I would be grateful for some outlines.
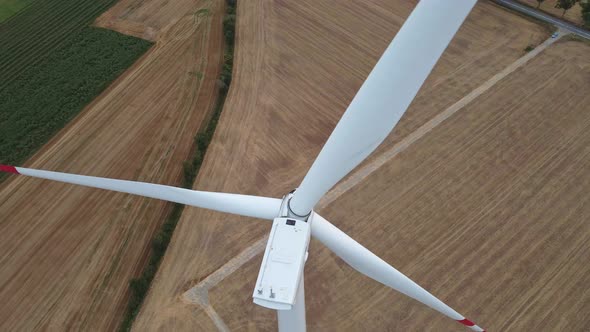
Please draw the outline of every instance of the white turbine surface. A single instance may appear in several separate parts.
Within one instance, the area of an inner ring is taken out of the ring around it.
[[[55,172],[16,167],[19,174],[34,177],[91,187],[138,195],[208,209],[246,216],[271,220],[276,217],[280,209],[281,199],[245,195],[211,192],[197,191],[164,185],[122,180],[112,179]]]
[[[456,321],[462,321],[466,318],[431,294],[383,260],[350,237],[318,214],[312,214],[311,227],[312,236],[321,242],[343,260],[356,270],[369,277],[410,297],[424,304]],[[469,327],[475,331],[484,331],[480,327],[474,325]]]
[[[277,310],[277,317],[279,329],[280,332],[294,332],[305,331],[306,327],[305,297],[304,284],[303,274],[298,288],[296,296],[296,301],[291,310]]]
[[[401,118],[443,52],[474,5],[477,0],[421,0],[373,69],[339,122],[299,187],[292,196],[286,195],[283,200],[256,196],[198,191],[156,184],[79,175],[0,165],[0,171],[154,198],[202,208],[246,216],[271,220],[298,215],[303,222],[308,214],[311,225],[311,234],[356,270],[373,279],[400,292],[477,331],[483,330],[438,299],[320,216],[312,211],[314,206],[327,191],[367,157],[386,137]],[[305,331],[305,305],[303,275],[297,291],[293,310],[279,311],[279,327],[281,331]],[[287,251],[278,251],[284,261]],[[292,249],[288,243],[279,243],[287,249]],[[287,225],[295,225],[295,221],[287,220]],[[271,285],[270,297],[274,299]]]
[[[334,185],[369,155],[388,135],[401,118],[439,58],[474,5],[477,0],[422,0],[415,8],[375,66],[340,120],[290,202],[290,210],[298,216],[307,216],[320,198]]]

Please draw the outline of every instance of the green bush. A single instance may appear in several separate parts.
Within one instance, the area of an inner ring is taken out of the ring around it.
[[[205,132],[199,132],[195,137],[195,143],[198,151],[204,151],[209,143],[209,141],[207,137]]]
[[[584,25],[588,28],[590,28],[590,2],[585,2],[587,3],[580,2],[581,7],[582,5],[582,10],[581,12],[584,23]]]
[[[229,14],[231,15],[226,15],[223,21],[223,28],[226,44],[227,47],[233,48],[235,36],[235,22],[236,18],[234,14]]]
[[[164,232],[161,232],[156,235],[152,241],[152,250],[156,253],[162,254],[166,251],[164,250],[166,249],[170,239],[168,238]]]

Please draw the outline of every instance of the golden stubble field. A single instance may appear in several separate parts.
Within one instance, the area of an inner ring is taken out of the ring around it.
[[[590,280],[590,274],[584,263],[589,254],[588,197],[588,115],[583,112],[588,102],[588,46],[578,42],[558,42],[500,82],[341,197],[318,210],[330,220],[459,311],[490,330],[585,330],[590,295],[585,286]],[[298,184],[360,84],[414,5],[403,1],[334,2],[330,1],[277,1],[241,2],[238,8],[238,27],[234,79],[224,112],[195,188],[280,197]],[[276,330],[275,312],[252,305],[251,294],[262,255],[258,255],[208,291],[209,307],[187,302],[183,294],[268,233],[271,223],[187,207],[134,328],[138,330],[213,330],[216,313],[230,330]],[[385,147],[390,147],[525,54],[522,49],[545,39],[549,31],[484,0],[478,4]],[[461,330],[458,324],[358,274],[314,240],[306,269],[308,329],[316,331],[370,330],[379,331]]]
[[[577,42],[559,42],[548,49],[526,66],[509,76],[385,165],[363,182],[320,211],[360,241],[455,308],[491,331],[586,331],[590,326],[584,317],[590,310],[589,271],[587,261],[590,256],[590,194],[590,148],[590,116],[587,112],[590,66],[587,56],[590,46]],[[309,285],[307,300],[311,323],[319,330],[388,330],[417,331],[426,329],[436,331],[459,330],[456,323],[352,272],[316,242],[314,260],[307,266]],[[223,282],[217,290],[221,303],[231,298]],[[227,311],[221,316],[231,321],[231,314]]]
[[[170,205],[160,201],[22,177],[12,177],[0,185],[0,331],[57,330],[116,330],[126,309],[129,280],[139,274],[149,251],[152,235],[164,220]],[[224,1],[196,0],[162,4],[158,1],[135,1],[126,13],[137,24],[149,24],[153,21],[159,22],[156,43],[152,48],[25,165],[29,167],[91,175],[176,185],[181,183],[182,163],[187,157],[195,134],[212,109],[216,99],[216,83],[223,58],[222,18],[224,10]],[[210,15],[196,17],[191,13],[202,8],[210,8]],[[122,1],[115,9],[131,2]]]

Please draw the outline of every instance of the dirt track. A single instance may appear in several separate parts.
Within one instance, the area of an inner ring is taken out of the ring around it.
[[[586,284],[590,276],[581,263],[588,253],[586,220],[588,215],[578,197],[584,191],[570,187],[583,175],[584,157],[565,150],[552,156],[579,135],[586,119],[578,116],[588,98],[571,88],[575,85],[588,92],[587,61],[579,55],[587,51],[583,45],[553,47],[529,65],[514,72],[411,147],[322,211],[336,224],[470,318],[491,330],[538,330],[552,322],[554,329],[585,330],[584,322],[576,312],[588,312]],[[360,3],[317,1],[280,2],[239,2],[237,50],[232,87],[222,118],[195,187],[200,189],[280,196],[296,186],[369,70],[412,8],[407,2],[372,1]],[[185,211],[154,284],[133,329],[138,330],[210,330],[213,324],[201,306],[185,301],[182,295],[267,233],[270,223],[191,208]],[[529,44],[539,44],[548,34],[543,28],[485,2],[480,2],[453,42],[411,108],[381,152],[409,134],[524,55],[523,49]],[[307,269],[308,328],[323,331],[364,330],[460,330],[460,326],[356,273],[314,241]],[[259,255],[215,286],[209,293],[209,302],[231,330],[275,330],[275,313],[253,305],[250,296],[260,262]],[[571,161],[569,172],[528,174],[554,159]],[[563,130],[569,138],[551,145]],[[554,130],[547,137],[535,124]],[[557,293],[557,286],[578,295]],[[585,137],[573,149],[584,150]],[[527,87],[535,91],[526,104]],[[559,118],[579,119],[579,126]],[[547,285],[548,294],[533,293]],[[562,95],[569,107],[558,107]],[[563,56],[576,58],[564,66]],[[501,120],[511,118],[507,128]],[[563,307],[553,307],[555,298]]]
[[[16,176],[0,186],[0,307],[0,331],[55,330],[115,330],[125,310],[129,279],[137,275],[149,250],[151,235],[163,220],[170,205],[159,201]],[[195,134],[215,102],[217,90],[215,86],[222,59],[222,1],[180,1],[165,8],[154,8],[155,1],[142,1],[139,7],[130,9],[125,13],[134,19],[133,24],[155,26],[157,33],[156,45],[90,106],[25,165],[30,167],[92,175],[176,185],[180,182],[182,168]],[[193,17],[192,11],[210,6],[210,16]]]

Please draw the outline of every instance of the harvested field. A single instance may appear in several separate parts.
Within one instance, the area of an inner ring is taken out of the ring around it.
[[[543,1],[539,9],[556,17],[562,18],[575,24],[579,25],[583,25],[583,21],[582,17],[581,12],[582,7],[577,3],[562,16],[564,10],[555,7],[558,0]],[[538,3],[536,0],[517,0],[520,2],[535,8],[537,7]]]
[[[590,281],[587,259],[590,255],[590,195],[590,115],[585,110],[590,98],[586,92],[590,87],[590,62],[586,56],[589,46],[576,42],[566,42],[554,45],[529,65],[511,75],[383,167],[351,191],[320,211],[345,231],[455,308],[488,329],[498,331],[587,331],[590,327],[584,316],[590,309],[590,292],[586,286]],[[309,330],[330,331],[386,330],[417,331],[426,329],[436,331],[461,330],[453,321],[355,272],[314,240],[306,270],[307,313]],[[261,256],[257,256],[209,292],[211,304],[231,330],[272,330],[276,324],[273,312],[251,305],[247,295],[256,279]]]
[[[590,188],[590,114],[585,111],[589,102],[590,75],[589,45],[571,41],[557,43],[536,58],[527,66],[515,72],[383,167],[364,182],[321,211],[346,231],[455,308],[492,331],[587,331],[590,326],[583,316],[590,311],[590,291],[585,287],[590,281],[587,259],[590,254],[589,196]],[[453,322],[353,272],[316,242],[312,261],[308,266],[308,294],[326,294],[307,298],[311,324],[322,330],[383,330],[386,325],[405,331],[422,330],[425,326],[435,331],[458,329]],[[232,301],[227,285],[223,282],[211,296],[218,311],[232,307],[225,300]],[[224,319],[231,320],[231,314],[219,312]]]
[[[3,304],[0,308],[0,331],[55,330],[116,330],[125,311],[129,279],[138,274],[149,251],[151,236],[163,220],[170,206],[165,202],[23,177],[12,177],[0,185],[0,297]],[[209,8],[211,15],[194,18],[191,13],[178,11],[155,46],[24,166],[28,167],[165,184],[179,185],[182,173],[182,163],[187,157],[195,134],[212,109],[216,98],[216,82],[220,69],[223,44],[222,25],[223,1],[192,1],[192,9]],[[156,16],[160,13],[155,9],[150,15]]]
[[[111,9],[104,13],[96,20],[95,25],[118,31],[122,33],[135,36],[149,40],[157,40],[160,33],[174,26],[173,23],[185,15],[190,16],[191,14],[196,15],[199,9],[207,7],[214,0],[202,0],[204,1],[193,0],[159,1],[157,0],[120,0]]]
[[[195,185],[195,189],[245,193],[280,197],[298,184],[351,99],[383,50],[414,6],[405,1],[336,2],[331,1],[261,2],[238,2],[238,28],[233,83],[215,136]],[[192,208],[186,208],[152,288],[134,326],[134,330],[207,330],[195,322],[195,315],[204,316],[201,305],[186,302],[181,295],[266,234],[270,228],[270,223]],[[527,44],[538,44],[548,36],[548,30],[483,0],[479,3],[445,54],[394,134],[386,143],[386,147],[402,139],[523,55]],[[308,267],[308,302],[309,327],[315,330],[359,329],[360,325],[343,325],[355,320],[336,322],[347,315],[359,322],[372,322],[374,331],[401,322],[415,330],[430,326],[443,326],[446,330],[459,328],[454,322],[439,318],[428,309],[412,303],[359,275],[314,243]],[[358,220],[339,217],[353,210],[352,200],[360,194],[350,193],[322,210],[340,226],[374,250],[474,319],[483,318],[481,307],[461,304],[482,300],[472,289],[482,292],[481,284],[465,284],[472,288],[460,295],[447,293],[462,285],[453,283],[442,291],[412,269],[407,262],[412,262],[423,271],[425,267],[414,255],[421,246],[408,243],[413,239],[425,243],[408,230],[404,244],[414,250],[409,254],[390,239],[392,220],[354,213]],[[261,259],[257,256],[209,291],[209,302],[231,330],[273,330],[276,325],[274,312],[251,304],[251,293]],[[358,187],[367,188],[362,201],[356,203],[379,212],[400,207],[393,194],[398,187],[387,188],[392,194],[373,184],[376,174]],[[428,275],[436,281],[448,281],[455,277],[441,255],[424,258],[436,262],[437,275]],[[481,270],[482,266],[462,266],[466,274]],[[468,255],[486,254],[470,248],[457,253]],[[378,230],[380,236],[377,240],[361,236]],[[417,227],[428,227],[430,220],[413,223]],[[354,232],[354,221],[368,233]],[[417,215],[426,211],[412,209],[404,212]],[[412,320],[411,315],[427,315],[417,321]],[[396,180],[419,181],[415,176]],[[336,299],[342,287],[351,287],[345,291]],[[413,164],[423,169],[434,165]],[[351,296],[354,290],[360,292],[357,297]],[[337,211],[336,206],[350,206]]]

